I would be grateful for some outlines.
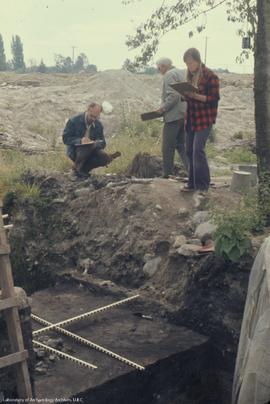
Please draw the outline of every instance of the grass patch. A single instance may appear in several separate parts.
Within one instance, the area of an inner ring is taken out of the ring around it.
[[[228,162],[233,164],[244,163],[249,163],[253,164],[256,163],[256,155],[246,148],[236,148],[234,149],[225,151],[223,155],[227,160]]]
[[[64,149],[57,152],[47,152],[42,154],[28,155],[16,150],[0,150],[0,197],[9,191],[17,191],[26,195],[37,196],[39,192],[33,186],[32,190],[20,182],[20,178],[23,173],[28,170],[44,173],[49,173],[53,171],[65,172],[70,166],[68,159],[65,155]]]

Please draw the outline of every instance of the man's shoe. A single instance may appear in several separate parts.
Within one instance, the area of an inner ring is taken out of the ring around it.
[[[90,177],[89,173],[84,172],[80,171],[74,170],[74,174],[77,178],[82,179],[88,179]]]

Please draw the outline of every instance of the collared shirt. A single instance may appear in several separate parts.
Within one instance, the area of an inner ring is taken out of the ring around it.
[[[207,96],[206,102],[202,102],[197,100],[192,99],[188,99],[187,102],[188,106],[187,111],[187,118],[190,122],[191,130],[194,132],[198,132],[203,130],[207,128],[216,122],[217,113],[218,109],[218,102],[220,98],[219,91],[219,78],[209,69],[204,65],[202,65],[202,73],[199,79],[198,84],[198,94],[205,95]]]

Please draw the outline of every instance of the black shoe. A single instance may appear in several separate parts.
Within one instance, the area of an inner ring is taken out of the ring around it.
[[[74,173],[77,178],[82,179],[88,179],[90,177],[89,173],[84,172],[82,171],[78,171],[74,170]]]

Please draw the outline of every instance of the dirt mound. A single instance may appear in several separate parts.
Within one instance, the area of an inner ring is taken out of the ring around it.
[[[0,72],[0,147],[17,147],[27,150],[46,150],[62,142],[61,135],[66,119],[73,115],[82,112],[90,100],[109,101],[114,107],[112,114],[102,116],[107,136],[118,133],[124,120],[138,119],[141,113],[158,107],[160,103],[161,85],[161,76],[135,75],[123,70],[108,70],[94,75],[40,74],[23,74],[19,76],[14,73]],[[240,131],[251,138],[254,134],[254,115],[253,80],[252,75],[220,74],[221,82],[221,98],[217,126],[217,143],[224,147],[232,136]]]
[[[139,178],[147,178],[162,177],[163,173],[163,169],[162,158],[158,156],[154,156],[147,153],[138,153],[134,158],[132,162],[128,168],[126,172],[127,176],[133,176]],[[184,177],[186,175],[182,167],[179,163],[176,163],[174,169],[174,176],[180,176]]]

